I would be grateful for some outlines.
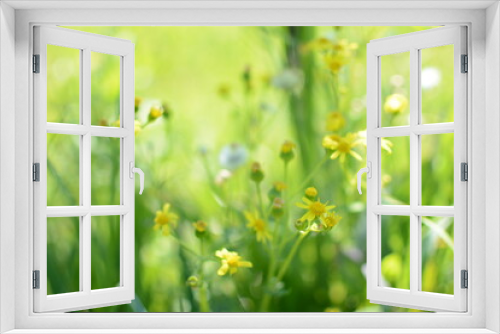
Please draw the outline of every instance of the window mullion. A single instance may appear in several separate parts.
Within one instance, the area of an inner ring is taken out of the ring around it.
[[[90,209],[88,213],[83,216],[81,226],[82,230],[81,237],[80,250],[82,259],[81,264],[80,276],[83,283],[83,291],[87,293],[91,292],[91,217],[90,213],[91,201],[91,135],[89,130],[82,137],[82,148],[81,168],[82,172],[81,183],[83,206]],[[82,125],[90,129],[91,121],[91,50],[87,48],[82,51],[82,57],[81,94],[81,113]]]
[[[419,217],[413,211],[420,203],[420,159],[419,136],[413,131],[419,122],[419,109],[420,105],[419,98],[419,70],[420,66],[419,53],[418,49],[414,48],[410,50],[410,126],[411,130],[410,135],[410,224],[410,289],[411,293],[415,293],[419,291],[420,261],[420,254],[419,237],[420,233],[419,222]]]

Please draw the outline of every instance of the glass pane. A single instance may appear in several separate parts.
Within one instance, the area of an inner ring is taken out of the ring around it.
[[[80,155],[79,150],[80,136],[73,135],[51,134],[47,134],[47,206],[76,206],[80,205],[79,192],[79,165]]]
[[[454,45],[447,45],[438,47],[425,49],[421,49],[421,99],[422,123],[430,123],[453,122],[454,118]]]
[[[382,144],[381,162],[382,188],[382,204],[391,205],[409,205],[410,181],[409,173],[410,175],[410,152],[409,137],[392,137],[390,138],[381,138]]]
[[[92,137],[91,144],[91,205],[117,205],[121,204],[120,197],[120,138],[96,137]]]
[[[428,205],[451,206],[454,204],[454,133],[447,134],[421,135],[421,142],[422,178],[422,205]]]
[[[80,50],[76,49],[52,45],[47,45],[47,121],[50,122],[79,124],[80,106]]]
[[[80,217],[58,217],[56,218],[47,218],[47,294],[56,294],[74,292],[79,291],[79,229]]]
[[[385,127],[409,125],[409,103],[410,71],[410,56],[409,52],[404,52],[390,55],[381,56],[381,67],[380,71],[381,79],[381,103],[382,109],[381,114],[382,126]]]
[[[454,221],[452,217],[422,217],[422,274],[422,291],[450,294],[454,294]]]
[[[95,52],[91,52],[91,124],[103,126],[119,126],[120,112],[120,81],[121,77],[120,60],[119,56],[112,55]]]
[[[381,268],[382,280],[379,284],[384,287],[388,287],[406,289],[410,289],[410,218],[407,216],[382,216],[381,221]]]
[[[99,289],[116,287],[120,285],[120,216],[93,216],[91,219],[91,289]]]

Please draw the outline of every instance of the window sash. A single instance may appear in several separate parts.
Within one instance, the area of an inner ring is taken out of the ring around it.
[[[467,183],[460,180],[460,162],[467,162],[466,122],[467,90],[467,76],[460,73],[461,55],[467,53],[465,40],[466,28],[457,26],[435,29],[376,40],[369,43],[367,49],[367,160],[372,166],[372,177],[367,180],[367,297],[374,303],[427,310],[454,311],[466,312],[467,308],[467,289],[461,289],[460,271],[467,268],[466,220],[467,216]],[[419,119],[420,107],[420,49],[454,44],[454,123],[421,124]],[[420,291],[421,279],[421,217],[426,215],[435,216],[454,216],[454,295],[449,295]],[[420,134],[441,134],[454,132],[454,207],[421,206],[421,152]],[[398,127],[381,127],[382,106],[380,85],[380,56],[410,51],[410,125]],[[406,215],[410,217],[410,290],[381,287],[381,215]],[[410,141],[410,206],[381,205],[381,137],[394,137],[396,136],[408,136]]]
[[[98,307],[106,305],[129,303],[134,297],[134,180],[129,177],[129,162],[134,162],[134,45],[128,41],[65,29],[41,26],[35,27],[34,44],[34,54],[40,54],[40,73],[34,74],[34,109],[35,113],[34,132],[34,161],[40,163],[40,182],[34,183],[34,270],[40,270],[40,289],[33,289],[35,312],[71,311]],[[47,48],[49,44],[80,50],[80,124],[47,123],[47,101]],[[80,292],[47,295],[47,217],[79,217],[79,268]],[[80,136],[80,156],[79,163],[80,175],[74,178],[80,182],[80,206],[47,207],[47,148],[46,137],[48,133]],[[90,66],[91,51],[120,56],[120,78],[121,82],[120,105],[120,128],[110,128],[91,125],[90,88],[91,73]],[[120,215],[120,286],[115,288],[91,290],[91,216]],[[120,138],[120,205],[91,205],[91,140],[93,136]]]

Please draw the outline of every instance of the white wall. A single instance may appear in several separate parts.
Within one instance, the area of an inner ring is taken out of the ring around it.
[[[500,149],[500,92],[500,57],[500,21],[499,4],[497,3],[487,8],[486,19],[486,71],[491,74],[486,77],[486,141],[485,145],[486,159],[485,172],[487,176],[486,191],[486,216],[489,222],[486,226],[486,257],[492,260],[486,268],[486,328],[500,333],[500,286],[499,282],[500,274],[500,248],[497,240],[500,233]]]
[[[14,84],[11,79],[15,77],[15,11],[9,6],[4,3],[0,3],[0,55],[0,245],[2,254],[14,254],[14,238],[15,216],[14,194],[15,190],[14,177],[15,157],[13,140],[15,133]],[[15,298],[14,289],[15,285],[14,276],[14,256],[0,258],[0,333],[14,328],[14,304]]]

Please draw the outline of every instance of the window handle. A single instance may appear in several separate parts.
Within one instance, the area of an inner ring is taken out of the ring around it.
[[[367,162],[367,167],[363,168],[360,169],[357,173],[357,187],[359,194],[362,194],[361,185],[361,177],[363,173],[367,173],[367,178],[370,179],[371,177],[371,162]]]
[[[129,164],[130,171],[129,175],[131,179],[134,179],[134,173],[135,173],[139,174],[140,180],[140,190],[139,194],[141,195],[143,193],[144,187],[144,173],[140,168],[134,167],[134,163],[132,160]]]

